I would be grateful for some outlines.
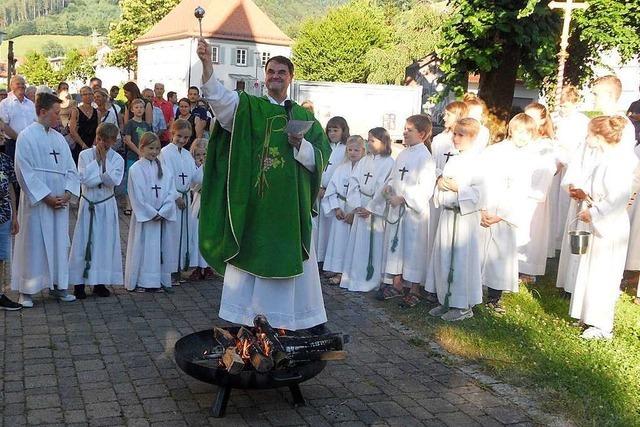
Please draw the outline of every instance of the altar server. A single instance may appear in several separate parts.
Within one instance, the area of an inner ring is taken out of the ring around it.
[[[474,93],[466,93],[463,98],[463,102],[467,105],[467,113],[466,117],[476,119],[480,124],[480,129],[473,144],[473,149],[480,152],[490,143],[490,130],[484,125],[488,115],[488,108],[484,100]]]
[[[97,127],[95,145],[79,153],[78,169],[82,191],[69,259],[69,273],[70,283],[76,284],[74,294],[78,299],[86,298],[85,285],[93,286],[93,294],[102,297],[108,297],[110,292],[105,285],[123,285],[122,253],[117,205],[113,189],[121,183],[124,173],[124,159],[111,148],[115,143],[119,133],[118,127],[110,123],[103,123]]]

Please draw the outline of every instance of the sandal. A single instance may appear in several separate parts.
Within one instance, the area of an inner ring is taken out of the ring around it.
[[[408,293],[403,299],[401,303],[399,303],[399,306],[403,308],[412,308],[419,304],[422,300],[420,296],[413,293]]]
[[[341,274],[336,274],[336,275],[330,278],[326,283],[332,286],[338,286],[340,283],[342,278]]]
[[[404,293],[391,285],[389,285],[382,290],[382,297],[384,301],[396,298],[403,297]]]

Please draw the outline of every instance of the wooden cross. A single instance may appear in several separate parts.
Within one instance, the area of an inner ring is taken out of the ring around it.
[[[57,155],[61,154],[60,152],[56,152],[53,148],[51,153],[48,153],[53,156],[54,156],[54,159],[57,165],[58,162],[57,159]]]
[[[450,158],[451,157],[456,155],[456,154],[449,152],[443,155],[446,157],[445,165],[447,163]]]
[[[403,168],[404,169],[399,169],[399,172],[401,172],[401,181],[403,181],[404,176],[409,170],[408,171],[404,165]]]
[[[181,178],[182,182],[183,187],[185,184],[185,178],[189,176],[183,173],[185,172],[183,172],[179,175],[177,175]]]
[[[363,175],[366,177],[365,184],[366,185],[367,185],[369,177],[370,178],[374,176],[369,172],[366,173],[368,174]]]
[[[558,55],[559,64],[558,65],[558,69],[557,84],[555,96],[555,108],[558,109],[562,92],[564,76],[565,63],[569,55],[567,51],[571,19],[572,13],[574,9],[587,9],[589,5],[587,2],[574,2],[574,0],[568,0],[564,1],[551,1],[548,6],[552,9],[561,9],[564,14],[563,28],[561,38],[560,51]]]
[[[157,199],[159,197],[158,192],[162,187],[161,187],[156,184],[157,185],[153,185],[155,186],[150,188],[153,190],[155,190],[156,196]]]

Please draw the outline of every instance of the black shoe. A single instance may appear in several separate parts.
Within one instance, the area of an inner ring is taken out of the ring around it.
[[[85,285],[75,285],[74,288],[74,295],[76,298],[77,299],[86,299],[87,297],[85,290]]]
[[[425,299],[428,303],[432,303],[436,304],[439,303],[438,298],[436,293],[426,292],[426,296]]]
[[[94,294],[100,297],[109,297],[112,293],[107,289],[105,285],[95,285],[93,288],[93,294]]]
[[[16,311],[21,309],[24,307],[20,304],[14,302],[4,295],[4,294],[0,296],[0,310],[12,311]]]
[[[330,332],[326,326],[326,322],[307,329],[307,332],[312,335],[318,336],[319,335],[325,335],[330,333]]]

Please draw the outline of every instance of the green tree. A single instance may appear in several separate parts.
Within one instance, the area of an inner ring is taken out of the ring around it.
[[[392,34],[392,43],[384,48],[373,48],[368,51],[366,58],[370,71],[367,81],[371,83],[382,84],[400,84],[404,81],[406,67],[414,61],[422,58],[434,52],[440,37],[439,30],[444,17],[443,13],[436,9],[432,5],[419,2],[409,8],[403,3],[395,15],[391,17]]]
[[[95,74],[95,65],[96,58],[94,49],[87,53],[83,53],[77,49],[71,49],[67,51],[62,63],[62,67],[59,73],[60,80],[76,79],[87,80]]]
[[[315,80],[365,83],[369,74],[369,67],[365,60],[367,53],[373,48],[386,48],[391,39],[390,30],[384,19],[383,11],[366,0],[356,0],[342,6],[331,9],[324,18],[317,20],[307,20],[301,26],[298,37],[293,47],[293,60],[297,67],[296,76],[303,79]]]
[[[65,54],[65,48],[59,43],[55,41],[51,40],[42,46],[42,53],[48,58],[54,58],[62,56]]]
[[[137,68],[137,49],[133,41],[150,29],[155,24],[158,22],[178,4],[181,0],[122,0],[120,3],[122,14],[121,19],[116,23],[112,23],[108,37],[110,45],[113,50],[108,57],[108,61],[111,65],[118,66],[135,71]]]
[[[481,0],[450,0],[449,5],[453,11],[443,28],[443,36],[436,53],[443,59],[442,68],[445,75],[443,83],[458,94],[465,90],[468,73],[479,73],[479,94],[487,103],[492,113],[503,123],[507,118],[510,110],[517,76],[521,77],[530,86],[548,86],[557,71],[557,57],[561,27],[561,14],[548,8],[549,0],[499,0],[488,2]],[[570,61],[567,70],[567,80],[579,83],[590,77],[593,64],[598,63],[602,50],[617,49],[624,59],[629,59],[640,48],[640,5],[638,1],[610,0],[592,0],[586,12],[575,11]]]
[[[58,76],[45,56],[38,52],[32,51],[27,54],[23,63],[17,69],[18,74],[23,75],[29,84],[36,85],[47,85],[53,88],[58,82]]]

